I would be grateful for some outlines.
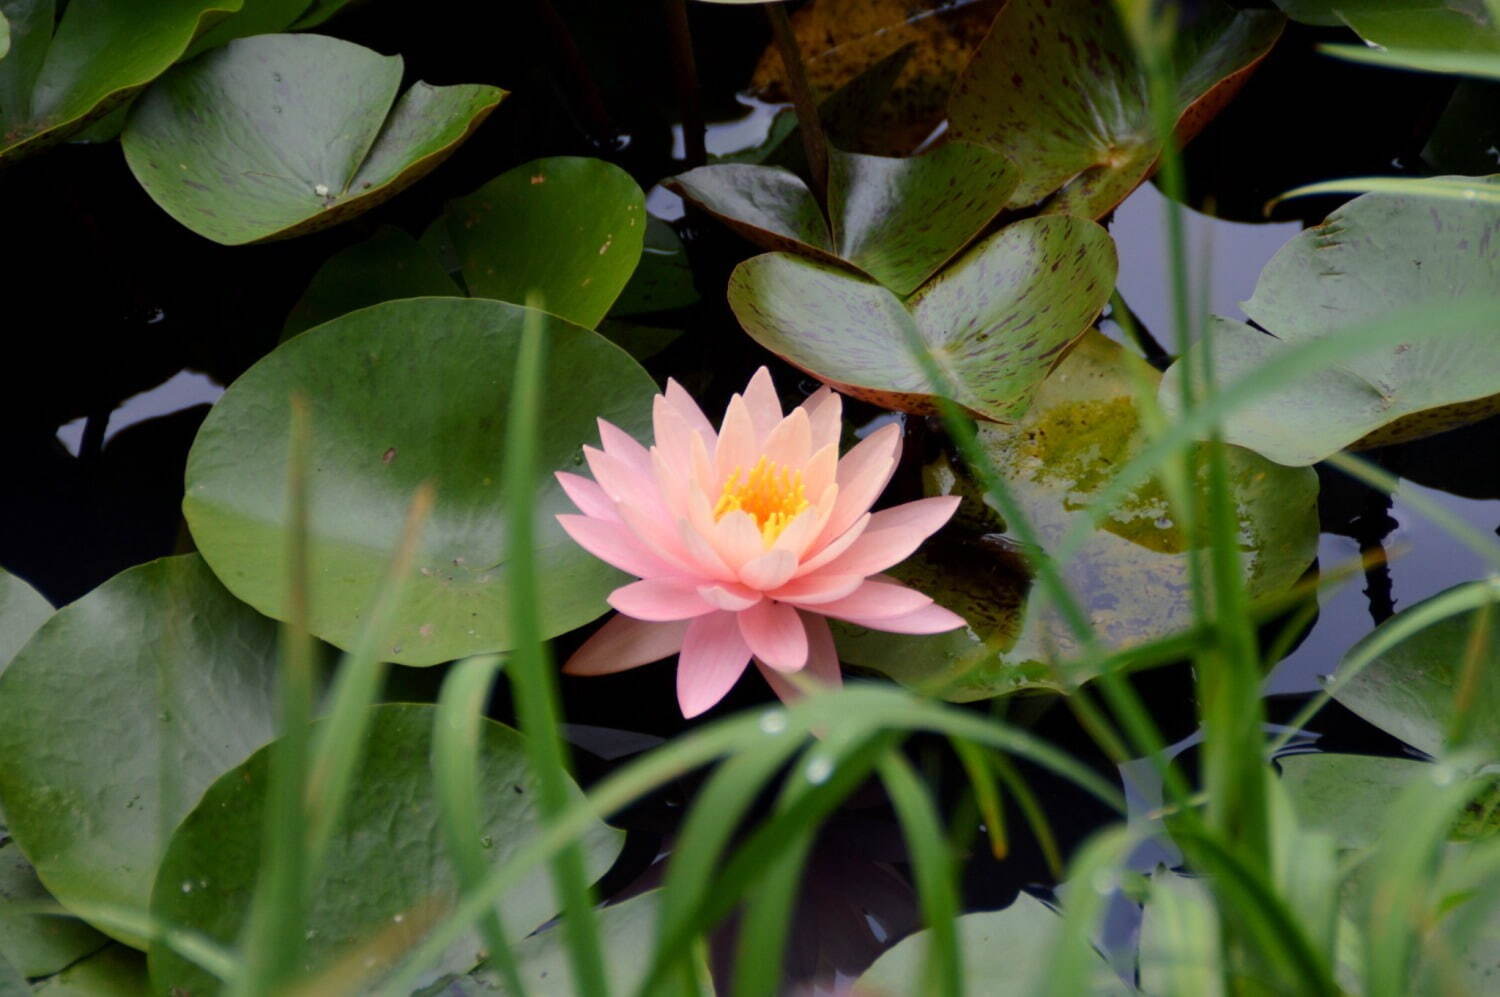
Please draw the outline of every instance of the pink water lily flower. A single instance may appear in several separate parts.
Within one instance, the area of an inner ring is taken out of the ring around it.
[[[751,659],[783,700],[797,694],[786,674],[800,671],[825,684],[841,683],[839,663],[827,617],[896,633],[929,634],[964,626],[964,621],[923,594],[876,574],[904,559],[950,518],[959,503],[956,497],[927,498],[871,513],[869,509],[888,483],[899,461],[900,427],[886,424],[839,458],[841,396],[824,387],[784,417],[768,370],[759,369],[743,394],[732,397],[719,431],[675,380],[653,402],[655,445],[647,448],[610,423],[599,420],[602,449],[583,447],[594,480],[562,472],[556,477],[582,515],[558,515],[561,526],[588,552],[640,579],[613,590],[607,601],[618,612],[569,659],[563,670],[574,675],[614,673],[678,654],[677,691],[684,717],[696,716],[717,703],[737,681]]]

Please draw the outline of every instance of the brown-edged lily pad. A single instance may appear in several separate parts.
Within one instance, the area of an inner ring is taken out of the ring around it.
[[[463,142],[506,94],[487,85],[432,86],[418,81],[397,99],[403,70],[400,56],[386,57],[357,45],[323,36],[279,34],[241,38],[170,71],[137,103],[121,139],[128,165],[153,199],[182,224],[213,241],[234,245],[288,237],[327,228],[376,206],[432,170]]]
[[[849,394],[888,407],[916,413],[935,412],[934,388],[922,363],[912,355],[913,335],[933,357],[952,392],[952,400],[985,419],[1007,421],[1024,414],[1037,385],[1097,316],[1113,288],[1117,262],[1113,243],[1101,227],[1081,218],[1054,216],[1023,220],[989,236],[904,300],[879,284],[838,268],[786,253],[764,254],[741,263],[730,277],[729,303],[747,332],[770,351]]]
[[[1114,0],[1009,0],[959,81],[948,108],[954,136],[995,147],[1021,166],[1025,175],[1010,199],[1016,208],[1047,200],[1046,210],[1098,217],[1108,212],[1153,172],[1168,136],[1161,133],[1148,102],[1148,76],[1119,24]],[[1173,106],[1176,136],[1185,142],[1231,98],[1278,37],[1285,19],[1267,11],[1236,11],[1220,0],[1193,5],[1193,15],[1179,26],[1172,44],[1177,83]]]
[[[1059,671],[1079,657],[1079,644],[1053,606],[1041,609],[1031,595],[1024,550],[1009,537],[1006,524],[979,502],[979,486],[941,461],[927,471],[927,491],[966,497],[954,524],[891,572],[966,618],[969,628],[920,639],[848,628],[838,638],[843,659],[959,702],[1032,689],[1060,689],[1093,676],[1078,669]],[[979,440],[1045,547],[1062,542],[1116,471],[1146,444],[1135,386],[1149,391],[1158,375],[1144,362],[1096,332],[1089,333],[1042,385],[1028,414],[1014,426],[984,425]],[[1160,483],[1154,479],[1117,506],[1061,568],[1065,582],[1090,618],[1104,647],[1118,650],[1168,636],[1192,625],[1190,559],[1205,547],[1183,534]],[[1281,467],[1247,450],[1231,447],[1226,451],[1230,484],[1237,511],[1245,583],[1252,600],[1282,593],[1295,584],[1315,556],[1318,533],[1316,476],[1310,469]]]

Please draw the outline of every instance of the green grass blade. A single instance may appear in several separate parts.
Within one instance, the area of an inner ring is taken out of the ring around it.
[[[1410,196],[1421,196],[1461,201],[1490,206],[1500,204],[1500,188],[1492,184],[1479,184],[1467,179],[1435,177],[1431,178],[1366,176],[1345,178],[1308,184],[1290,190],[1267,202],[1265,210],[1268,214],[1275,206],[1283,201],[1301,197],[1334,194],[1383,193]]]

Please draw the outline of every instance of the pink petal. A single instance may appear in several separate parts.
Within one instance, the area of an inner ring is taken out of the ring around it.
[[[827,488],[834,483],[838,464],[838,446],[836,442],[822,446],[811,455],[804,468],[804,484],[807,496],[821,496]]]
[[[602,446],[604,451],[634,467],[642,473],[649,473],[650,469],[649,457],[645,446],[617,427],[601,418],[597,421]]]
[[[963,618],[938,604],[934,603],[911,612],[893,617],[875,619],[857,618],[850,616],[841,617],[849,622],[872,629],[889,632],[911,634],[933,634],[953,630],[968,625]]]
[[[795,607],[764,599],[753,607],[737,614],[740,632],[756,658],[778,671],[787,672],[799,670],[808,662],[808,636]]]
[[[691,580],[678,577],[663,577],[640,580],[620,587],[611,592],[607,599],[610,605],[618,611],[635,619],[652,622],[665,622],[682,620],[700,616],[716,611],[698,592],[698,584]]]
[[[677,468],[679,476],[690,461],[693,439],[697,434],[678,410],[663,395],[656,395],[653,402],[653,423],[656,447],[661,450],[668,465]]]
[[[564,673],[575,675],[600,675],[613,673],[656,661],[678,652],[689,622],[651,623],[616,614],[578,648],[563,666]]]
[[[942,496],[917,500],[874,513],[863,533],[843,554],[829,562],[824,570],[830,573],[870,575],[895,565],[913,553],[922,542],[946,523],[957,509],[960,501],[957,496]]]
[[[841,554],[858,539],[873,517],[867,512],[842,534],[835,537],[813,555],[804,559],[797,572],[798,577],[814,573]]]
[[[825,385],[813,393],[801,406],[807,413],[811,422],[813,445],[815,449],[831,444],[837,447],[841,435],[842,403],[840,395]]]
[[[901,616],[918,610],[933,603],[930,597],[902,585],[878,581],[866,580],[851,594],[841,599],[818,605],[816,611],[821,614],[843,619],[876,620]]]
[[[763,445],[763,454],[768,461],[792,469],[801,469],[807,464],[812,452],[812,440],[810,423],[804,409],[798,408],[775,426],[767,436]]]
[[[664,501],[651,470],[643,472],[627,460],[589,446],[584,446],[582,450],[595,479],[606,495],[617,504],[633,506],[640,511],[659,516],[664,508]],[[649,470],[651,458],[648,452],[645,458]]]
[[[739,577],[741,582],[753,589],[767,591],[778,588],[790,579],[797,566],[797,558],[789,551],[773,549],[749,561],[739,569]]]
[[[781,405],[768,369],[762,365],[753,375],[745,391],[743,396],[756,433],[756,443],[762,443],[783,417]]]
[[[808,652],[807,663],[799,674],[826,686],[837,687],[842,686],[843,680],[833,636],[826,620],[822,617],[812,613],[800,613],[808,640]],[[757,660],[757,667],[777,696],[787,703],[793,702],[802,696],[801,688],[780,673]]]
[[[677,675],[677,689],[679,701],[684,717],[690,718],[702,713],[718,702],[736,682],[748,663],[751,652],[740,633],[735,613],[716,612],[692,620],[686,629],[680,654]]]
[[[698,571],[705,579],[723,581],[734,581],[737,576],[735,570],[729,567],[704,535],[694,528],[687,519],[679,519],[677,523],[677,537],[691,563],[695,565]]]
[[[593,518],[581,515],[561,514],[555,518],[572,539],[592,555],[621,570],[638,577],[652,577],[680,573],[681,567],[662,558],[647,548],[632,531],[619,522]]]
[[[816,507],[809,507],[792,519],[773,542],[772,549],[785,550],[800,559],[825,523],[827,510]]]
[[[739,584],[731,582],[721,582],[711,585],[703,585],[698,588],[698,594],[718,609],[733,612],[738,612],[751,608],[763,599],[762,593]]]
[[[764,545],[762,535],[752,516],[741,510],[734,510],[727,513],[713,525],[712,538],[714,546],[729,567],[737,571],[744,565],[764,552]]]
[[[744,399],[738,394],[730,399],[715,451],[715,482],[712,488],[717,491],[736,470],[747,475],[759,456],[756,431]]]
[[[821,572],[816,574],[797,577],[767,595],[777,600],[804,606],[815,606],[821,612],[821,605],[848,597],[865,581],[865,576],[856,574],[834,574]]]
[[[618,522],[619,517],[614,504],[596,482],[582,476],[565,472],[556,472],[555,477],[570,500],[585,515]]]
[[[685,420],[691,429],[702,437],[706,446],[711,450],[716,445],[717,435],[711,423],[691,396],[675,379],[668,378],[665,393],[665,397]]]
[[[884,426],[851,449],[840,461],[836,476],[840,491],[838,501],[821,538],[827,541],[841,534],[870,507],[889,482],[899,460],[902,427],[893,423]]]
[[[697,566],[678,536],[675,528],[664,523],[659,517],[647,515],[631,505],[618,505],[617,510],[628,531],[639,541],[639,546],[675,567],[674,573],[679,574],[696,570]]]

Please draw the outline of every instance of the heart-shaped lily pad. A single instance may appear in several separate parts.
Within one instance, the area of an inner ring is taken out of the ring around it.
[[[412,297],[461,296],[461,290],[434,253],[402,230],[386,225],[368,240],[350,247],[331,257],[318,271],[301,298],[288,316],[281,336],[285,339],[344,314],[378,303]]]
[[[1268,262],[1244,310],[1268,335],[1242,323],[1216,318],[1207,332],[1214,337],[1215,376],[1219,385],[1232,383],[1295,343],[1341,334],[1342,328],[1396,312],[1424,307],[1437,311],[1466,296],[1492,294],[1500,284],[1500,205],[1441,200],[1412,195],[1366,194],[1333,212],[1324,223],[1297,235]],[[1348,446],[1369,447],[1424,437],[1500,411],[1500,317],[1480,327],[1373,352],[1331,368],[1312,371],[1232,412],[1224,424],[1224,438],[1285,464],[1312,464]],[[1201,370],[1202,362],[1192,350],[1169,371],[1160,395],[1164,408],[1176,411],[1183,370]],[[1472,182],[1500,186],[1500,176]]]
[[[64,904],[104,903],[144,909],[167,836],[207,786],[275,736],[277,626],[230,595],[196,555],[161,559],[128,570],[51,616],[0,677],[0,800],[13,835],[50,891]]]
[[[383,303],[349,314],[287,341],[237,379],[209,413],[188,456],[184,512],[200,552],[234,594],[275,618],[286,617],[287,454],[291,398],[300,395],[309,404],[312,442],[310,479],[311,630],[342,648],[353,640],[397,545],[408,505],[421,482],[433,483],[437,497],[399,605],[392,611],[392,642],[381,650],[391,661],[419,666],[511,647],[505,505],[502,497],[505,426],[520,336],[529,311],[522,306],[483,299],[423,298]],[[654,382],[625,352],[598,335],[550,314],[536,313],[547,339],[542,391],[549,404],[538,430],[539,466],[557,470],[582,464],[581,444],[597,438],[596,418],[603,417],[637,438],[648,438]],[[621,575],[570,541],[553,518],[572,507],[550,474],[538,482],[537,549],[543,630],[552,637],[598,617]]]
[[[182,224],[213,241],[234,245],[294,236],[331,226],[376,206],[435,168],[471,133],[505,95],[501,89],[484,85],[431,86],[418,81],[397,100],[403,62],[347,42],[322,36],[280,34],[242,38],[171,70],[137,103],[121,139],[129,167],[155,201]]]
[[[32,635],[52,614],[53,606],[26,582],[0,569],[0,673],[3,673],[10,661]]]
[[[352,781],[347,808],[334,834],[322,869],[309,886],[311,900],[300,969],[310,976],[340,957],[355,957],[366,981],[375,978],[453,908],[457,895],[456,879],[433,790],[430,758],[435,706],[390,703],[372,709],[366,750]],[[174,833],[163,859],[152,899],[152,912],[167,923],[189,925],[226,945],[234,943],[245,920],[261,861],[270,751],[262,750],[215,782]],[[478,756],[481,839],[489,862],[503,863],[544,828],[537,806],[537,787],[520,733],[487,719],[482,724]],[[547,867],[541,866],[503,897],[499,907],[506,930],[515,940],[530,933],[558,911]],[[154,944],[149,952],[152,981],[158,993],[209,993],[215,989],[213,978],[166,947]],[[595,878],[607,870],[621,850],[624,834],[596,821],[581,838],[587,868]],[[479,961],[484,942],[473,933],[453,945],[434,969],[439,972],[465,973]],[[583,797],[577,787],[569,786],[573,802]]]
[[[1029,206],[1050,197],[1044,210],[1098,217],[1108,212],[1152,173],[1168,136],[1158,132],[1155,112],[1149,107],[1147,74],[1119,24],[1114,0],[1081,0],[1061,4],[1048,0],[1009,0],[954,89],[949,108],[953,135],[1001,150],[1025,172],[1009,201],[1015,207]],[[1278,37],[1285,20],[1278,13],[1236,10],[1221,0],[1193,4],[1192,13],[1174,32],[1173,59],[1177,76],[1174,110],[1178,140],[1189,139],[1231,98]]]
[[[976,484],[955,474],[944,460],[928,470],[928,492],[964,495],[967,499],[954,524],[891,572],[967,619],[969,628],[919,639],[846,627],[838,641],[843,659],[960,702],[1036,688],[1063,689],[1056,668],[1079,657],[1078,643],[1054,607],[1039,611],[1028,599],[1030,583],[1020,548],[1005,536],[1005,525],[978,503]],[[1090,332],[1042,385],[1029,412],[1014,426],[982,425],[979,440],[1044,544],[1059,542],[1075,525],[1092,498],[1145,443],[1134,385],[1152,385],[1157,375],[1146,363],[1096,332]],[[1160,484],[1153,481],[1122,502],[1060,570],[1106,648],[1121,649],[1170,635],[1192,625],[1189,559],[1203,548],[1183,536]],[[1230,447],[1226,458],[1239,524],[1245,583],[1252,600],[1282,593],[1295,584],[1315,556],[1318,532],[1316,475],[1309,469],[1280,467],[1247,450]],[[1075,670],[1067,676],[1076,682],[1092,677]]]
[[[0,62],[0,163],[19,158],[67,138],[116,108],[170,67],[185,52],[195,36],[217,20],[240,9],[242,0],[71,0],[54,30],[56,0],[10,0],[1,8],[9,26],[10,50]]]
[[[900,159],[830,150],[829,205],[831,224],[825,220],[813,195],[801,178],[780,167],[727,164],[701,167],[667,181],[667,186],[717,216],[756,244],[771,250],[789,250],[832,262],[845,262],[868,274],[899,295],[910,294],[976,235],[1002,209],[1020,177],[1016,167],[1003,155],[969,143],[951,142],[919,157]]]
[[[646,230],[645,198],[635,181],[617,166],[592,158],[556,157],[533,161],[506,172],[468,196],[454,201],[448,211],[448,231],[462,264],[463,277],[472,295],[523,304],[535,293],[544,309],[591,329],[607,314],[634,272],[641,257]]]
[[[914,331],[942,370],[958,404],[986,419],[1006,421],[1025,413],[1033,392],[1066,349],[1090,326],[1113,290],[1117,261],[1113,242],[1101,227],[1083,218],[1056,216],[1023,220],[989,236],[904,301],[882,286],[831,266],[781,252],[757,256],[740,264],[730,277],[729,302],[745,330],[763,346],[848,394],[891,408],[920,413],[934,412],[933,387],[922,365],[911,355],[910,336]]]

